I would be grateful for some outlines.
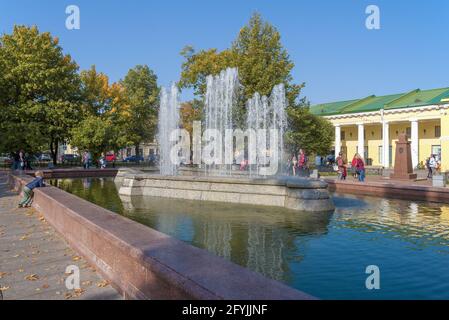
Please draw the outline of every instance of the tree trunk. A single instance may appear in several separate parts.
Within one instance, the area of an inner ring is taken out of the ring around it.
[[[52,139],[50,143],[50,150],[53,162],[53,165],[57,165],[58,146],[58,141]]]
[[[140,154],[139,155],[139,150],[140,142],[136,142],[135,145],[135,154],[137,158]]]

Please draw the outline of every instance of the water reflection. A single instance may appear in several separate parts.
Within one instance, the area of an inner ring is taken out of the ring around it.
[[[72,179],[56,180],[52,183],[83,198],[198,247],[202,248],[262,274],[324,299],[354,298],[375,299],[449,299],[449,206],[440,204],[334,194],[335,213],[302,213],[275,207],[265,207],[148,197],[127,197],[118,195],[117,188],[112,179],[97,178],[93,179]],[[364,285],[366,278],[365,267],[372,264],[379,265],[381,272],[381,291],[367,291]]]
[[[294,256],[298,250],[295,240],[299,235],[317,235],[325,233],[331,217],[331,213],[306,214],[274,207],[268,207],[251,206],[149,197],[138,197],[120,196],[128,217],[197,246],[268,276],[274,279],[283,280],[291,277],[289,266],[286,262],[286,256]]]

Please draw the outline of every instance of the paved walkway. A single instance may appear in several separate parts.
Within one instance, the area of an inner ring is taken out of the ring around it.
[[[45,220],[41,215],[32,208],[20,209],[16,207],[19,199],[17,193],[10,191],[6,181],[6,173],[0,171],[0,292],[5,300],[18,299],[49,299],[53,300],[64,299],[121,299],[119,293],[106,281],[82,258],[73,251],[64,240]],[[70,290],[66,288],[65,281],[70,274],[66,274],[66,267],[76,265],[80,271],[80,290]]]

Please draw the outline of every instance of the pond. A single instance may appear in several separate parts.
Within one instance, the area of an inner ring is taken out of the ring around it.
[[[335,213],[302,213],[274,207],[264,207],[147,197],[127,197],[119,196],[117,187],[112,178],[52,179],[53,185],[110,210],[200,248],[206,249],[212,253],[322,299],[449,299],[449,205],[442,204],[396,200],[373,197],[333,194],[336,207]],[[366,267],[376,265],[380,272],[380,289],[368,290],[365,284],[370,274],[366,274]]]

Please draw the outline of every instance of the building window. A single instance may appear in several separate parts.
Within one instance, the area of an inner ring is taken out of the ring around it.
[[[436,138],[440,138],[441,136],[441,126],[435,126],[435,136]]]
[[[341,131],[341,140],[345,140],[345,131]]]
[[[408,139],[411,139],[411,127],[407,127],[406,130],[406,135]]]

